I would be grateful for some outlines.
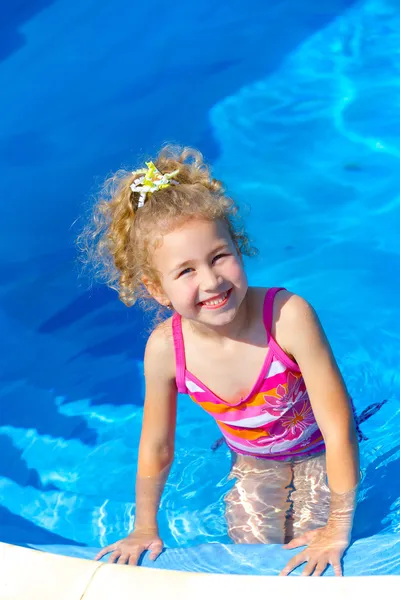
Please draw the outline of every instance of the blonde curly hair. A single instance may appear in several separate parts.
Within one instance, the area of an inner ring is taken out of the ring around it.
[[[194,149],[165,146],[153,161],[161,174],[179,170],[174,179],[178,184],[147,194],[144,206],[138,209],[140,193],[132,191],[130,186],[140,176],[140,172],[120,170],[106,180],[92,212],[90,221],[77,239],[78,248],[83,252],[85,264],[92,266],[96,277],[118,292],[120,300],[127,306],[132,306],[138,299],[147,300],[151,297],[143,283],[144,279],[160,286],[159,276],[152,263],[152,251],[160,237],[184,221],[193,219],[220,220],[225,223],[240,254],[250,256],[257,252],[250,245],[248,237],[240,223],[237,206],[233,200],[226,196],[221,182],[211,177],[209,167],[204,163],[202,154]]]

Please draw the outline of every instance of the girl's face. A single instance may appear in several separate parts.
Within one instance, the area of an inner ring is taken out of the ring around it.
[[[156,249],[154,255],[154,266],[160,273],[162,293],[157,299],[163,303],[172,305],[173,309],[185,318],[211,326],[223,326],[232,322],[247,292],[248,284],[241,259],[225,224],[221,221],[190,220],[162,237],[162,242]]]

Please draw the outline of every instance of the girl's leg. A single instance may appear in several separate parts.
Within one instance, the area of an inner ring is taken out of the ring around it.
[[[310,458],[293,464],[293,490],[291,496],[292,505],[293,531],[293,536],[297,537],[305,533],[306,531],[322,527],[326,524],[329,515],[330,495],[326,475],[326,466],[325,453],[314,458]]]
[[[230,478],[236,478],[234,486],[225,496],[227,525],[230,538],[236,543],[283,543],[285,539],[285,528],[287,515],[290,508],[288,498],[293,475],[291,464],[287,462],[261,460],[253,461],[239,457],[231,472]]]

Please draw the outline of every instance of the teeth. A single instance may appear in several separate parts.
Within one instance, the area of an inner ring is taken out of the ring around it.
[[[209,301],[203,302],[204,305],[209,306],[214,306],[222,303],[226,298],[228,294],[228,292],[226,292],[217,299],[216,299]]]

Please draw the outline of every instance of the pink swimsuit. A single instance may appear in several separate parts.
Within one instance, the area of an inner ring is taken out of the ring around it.
[[[186,370],[184,345],[180,314],[174,314],[172,322],[176,361],[176,378],[178,391],[188,395],[209,414],[214,417],[230,449],[237,453],[258,458],[281,460],[321,453],[325,448],[324,441],[314,416],[303,377],[297,364],[287,356],[271,335],[273,304],[276,293],[285,288],[270,288],[265,297],[263,316],[268,345],[265,361],[256,383],[247,397],[235,403],[229,403],[218,397],[191,373]]]

